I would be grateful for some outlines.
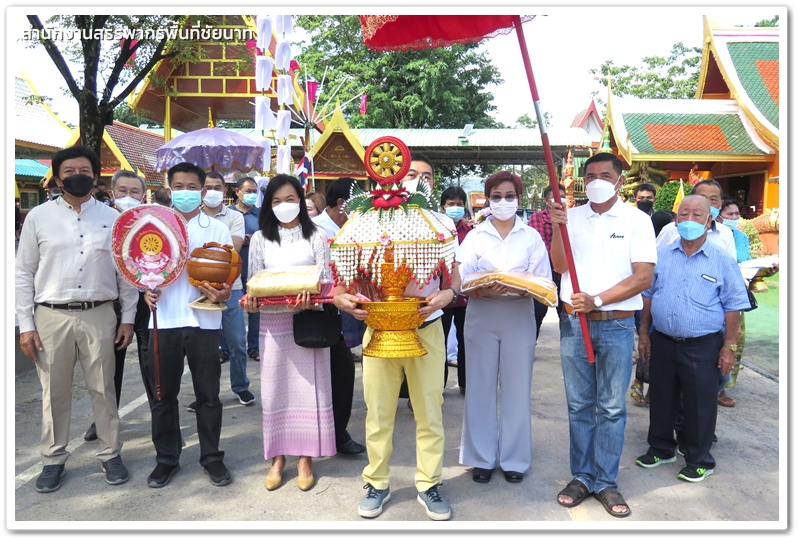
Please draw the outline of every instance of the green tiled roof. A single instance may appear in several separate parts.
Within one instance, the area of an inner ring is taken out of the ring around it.
[[[750,98],[758,109],[775,127],[779,129],[779,109],[777,101],[779,48],[777,42],[735,42],[727,44],[728,50],[736,70],[739,80]]]
[[[755,145],[743,125],[739,116],[735,114],[629,113],[623,113],[623,119],[633,145],[640,154],[720,154],[743,155],[761,155],[766,154]]]

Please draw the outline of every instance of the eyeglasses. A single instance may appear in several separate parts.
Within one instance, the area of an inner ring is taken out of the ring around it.
[[[114,190],[115,195],[120,195],[117,197],[123,197],[129,194],[133,196],[142,196],[142,192],[139,188],[134,188],[129,190],[121,187]]]
[[[498,203],[504,199],[509,203],[514,202],[518,199],[517,198],[516,194],[512,195],[507,195],[504,197],[496,194],[489,197],[490,201],[494,203]]]

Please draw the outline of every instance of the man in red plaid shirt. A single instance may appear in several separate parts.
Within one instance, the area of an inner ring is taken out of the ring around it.
[[[549,207],[544,210],[532,213],[529,220],[528,225],[538,231],[544,242],[549,255],[550,254],[553,231],[553,227],[550,214]],[[537,337],[538,337],[542,322],[548,310],[548,306],[534,299]],[[553,278],[558,290],[558,304],[556,308],[560,317],[562,310],[562,303],[560,299],[560,275],[553,271]],[[543,198],[546,203],[549,203],[552,195],[552,189],[549,184],[543,191]],[[563,205],[566,205],[566,194],[565,187],[559,183],[560,199]]]

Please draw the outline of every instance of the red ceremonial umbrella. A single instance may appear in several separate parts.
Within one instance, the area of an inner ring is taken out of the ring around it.
[[[547,130],[547,125],[540,108],[539,98],[522,28],[522,22],[530,20],[535,16],[502,15],[359,15],[364,41],[368,48],[380,51],[389,51],[434,48],[457,44],[473,43],[496,35],[509,33],[512,29],[516,31],[535,109],[552,190],[554,194],[559,194],[558,183]],[[566,225],[560,225],[573,291],[580,292]],[[593,363],[595,359],[585,314],[579,315],[588,360]]]

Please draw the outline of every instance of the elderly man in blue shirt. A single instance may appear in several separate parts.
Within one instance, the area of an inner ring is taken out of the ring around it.
[[[733,368],[739,335],[739,311],[749,307],[748,297],[736,261],[723,249],[711,242],[707,242],[712,219],[708,200],[701,196],[687,196],[680,204],[675,222],[681,238],[658,250],[658,260],[651,287],[643,293],[644,303],[639,331],[639,354],[644,359],[650,359],[650,425],[648,435],[649,450],[635,461],[640,467],[649,468],[676,461],[676,445],[684,454],[686,464],[677,477],[690,482],[699,482],[714,473],[715,461],[710,452],[717,418],[717,387],[720,374],[727,375]],[[682,394],[686,421],[678,443],[674,437],[674,423]],[[652,323],[654,330],[648,334]]]

